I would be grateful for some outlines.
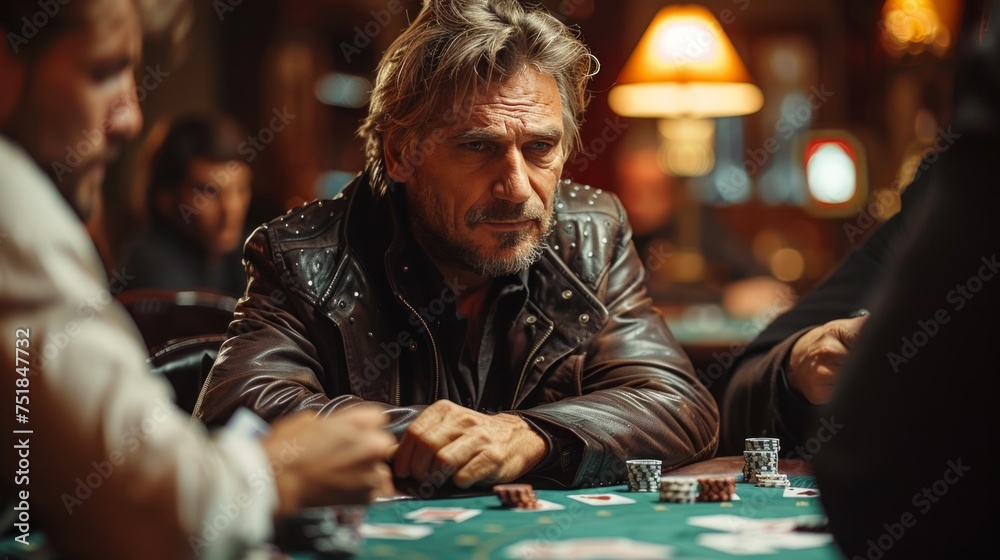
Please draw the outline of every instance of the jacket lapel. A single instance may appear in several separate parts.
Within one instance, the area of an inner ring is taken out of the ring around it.
[[[538,385],[544,374],[553,364],[581,346],[583,342],[597,334],[607,322],[608,311],[552,251],[547,249],[545,255],[528,272],[529,299],[513,324],[511,333],[513,354],[521,358],[511,365],[518,379],[512,408],[517,408]]]

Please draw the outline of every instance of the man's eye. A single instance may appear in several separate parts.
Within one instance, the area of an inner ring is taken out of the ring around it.
[[[541,152],[547,151],[553,147],[553,145],[547,142],[541,141],[535,141],[530,143],[530,149]]]
[[[463,144],[468,149],[474,151],[481,151],[485,149],[485,143],[481,141],[474,141]]]
[[[91,77],[94,82],[100,83],[112,80],[116,78],[129,67],[129,61],[125,59],[98,65],[92,68],[91,73]]]

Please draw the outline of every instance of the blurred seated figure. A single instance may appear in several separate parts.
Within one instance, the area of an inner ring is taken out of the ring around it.
[[[634,232],[633,241],[639,254],[650,273],[648,289],[654,300],[687,303],[721,303],[730,316],[749,318],[789,300],[789,289],[783,284],[769,276],[765,267],[756,262],[748,245],[720,222],[709,209],[701,208],[697,218],[701,257],[689,252],[682,252],[681,228],[678,217],[684,195],[676,179],[663,172],[659,165],[656,145],[651,141],[633,141],[633,145],[625,145],[616,156],[617,193],[626,209]]]
[[[142,62],[143,24],[174,21],[174,3],[127,0],[76,0],[55,5],[61,10],[29,44],[3,41],[0,48],[0,330],[6,339],[0,347],[0,382],[17,397],[17,413],[4,415],[0,459],[9,469],[0,486],[5,531],[18,516],[3,551],[19,558],[133,559],[156,560],[243,558],[246,550],[263,546],[281,522],[305,507],[366,503],[392,490],[386,458],[393,444],[379,412],[358,408],[322,420],[309,412],[276,422],[270,430],[244,415],[214,437],[171,403],[169,384],[149,369],[146,349],[121,305],[110,296],[107,274],[83,225],[100,206],[105,168],[143,127],[135,90],[136,66]],[[37,0],[5,0],[0,3],[0,37],[12,37],[40,8]],[[72,167],[62,164],[68,146],[89,146]]]
[[[1000,225],[996,217],[1000,203],[996,158],[1000,150],[1000,37],[997,2],[967,2],[954,87],[953,129],[961,137],[935,162],[925,195],[895,256],[876,289],[870,316],[847,359],[828,406],[818,412],[821,419],[834,419],[841,428],[818,449],[815,466],[821,495],[837,543],[847,558],[985,558],[997,556],[992,534],[999,516],[987,493],[997,478],[996,444],[996,341],[1000,326]]]
[[[136,279],[130,282],[129,288],[207,289],[237,296],[242,294],[246,282],[240,251],[244,237],[244,226],[251,195],[251,170],[238,151],[244,137],[238,125],[228,118],[219,116],[185,116],[168,123],[161,123],[150,137],[152,151],[146,177],[148,210],[152,228],[130,249],[124,269]]]
[[[899,243],[913,235],[913,216],[925,194],[932,174],[925,172],[917,176],[902,194],[902,210],[877,229],[814,289],[800,299],[792,309],[777,318],[747,346],[730,367],[726,377],[725,398],[719,403],[723,406],[722,453],[737,453],[742,451],[745,437],[779,437],[782,441],[782,454],[808,460],[816,450],[808,451],[802,447],[809,438],[810,419],[819,406],[829,401],[841,366],[867,318],[863,309],[873,304],[873,288],[886,267],[896,258]]]

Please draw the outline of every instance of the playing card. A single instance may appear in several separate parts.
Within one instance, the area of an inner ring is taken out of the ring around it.
[[[366,538],[379,539],[406,540],[417,540],[429,535],[434,531],[431,527],[424,525],[384,524],[363,524],[360,529],[361,535]]]
[[[513,511],[520,512],[525,512],[529,513],[534,512],[541,512],[546,511],[561,510],[565,509],[565,506],[545,500],[538,499],[538,507],[534,509],[518,508],[513,509]]]
[[[790,487],[791,486],[784,488],[783,497],[788,498],[814,498],[819,497],[820,493],[818,489],[814,488],[806,488]]]
[[[773,554],[778,551],[767,543],[756,540],[752,534],[717,533],[698,534],[695,541],[698,545],[733,555],[750,555]]]
[[[396,501],[411,500],[416,499],[412,496],[401,494],[397,494],[387,497],[378,497],[374,499],[375,503],[391,502]]]
[[[589,505],[602,506],[632,504],[637,502],[633,499],[615,494],[577,494],[566,496],[569,498]]]
[[[785,518],[759,519],[726,514],[695,516],[688,518],[688,524],[693,526],[735,533],[754,532],[792,532],[797,525],[797,518],[793,517]]]
[[[777,532],[745,532],[743,533],[714,533],[698,535],[695,541],[701,546],[734,555],[748,555],[773,554],[782,549],[787,550],[798,550],[823,546],[832,542],[832,536],[827,534],[803,533],[789,532],[785,533]]]
[[[480,514],[481,510],[457,507],[437,508],[425,507],[408,513],[403,517],[419,523],[441,523],[451,521],[451,522],[460,523],[465,521]]]
[[[579,538],[562,541],[536,540],[523,541],[507,548],[505,552],[507,557],[520,560],[656,560],[673,558],[673,548],[669,546],[632,540],[625,538]]]

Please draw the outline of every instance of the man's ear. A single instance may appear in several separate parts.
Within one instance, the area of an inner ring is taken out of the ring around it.
[[[403,155],[398,152],[392,139],[386,134],[383,138],[383,155],[385,162],[387,173],[390,179],[397,183],[406,183],[412,178],[414,170],[413,167]]]
[[[4,84],[0,88],[0,131],[4,130],[8,122],[13,116],[18,101],[22,95],[22,91],[25,85],[26,67],[25,57],[16,55],[11,49],[11,44],[7,39],[7,29],[0,25],[0,37],[4,38],[0,47],[0,84]]]

